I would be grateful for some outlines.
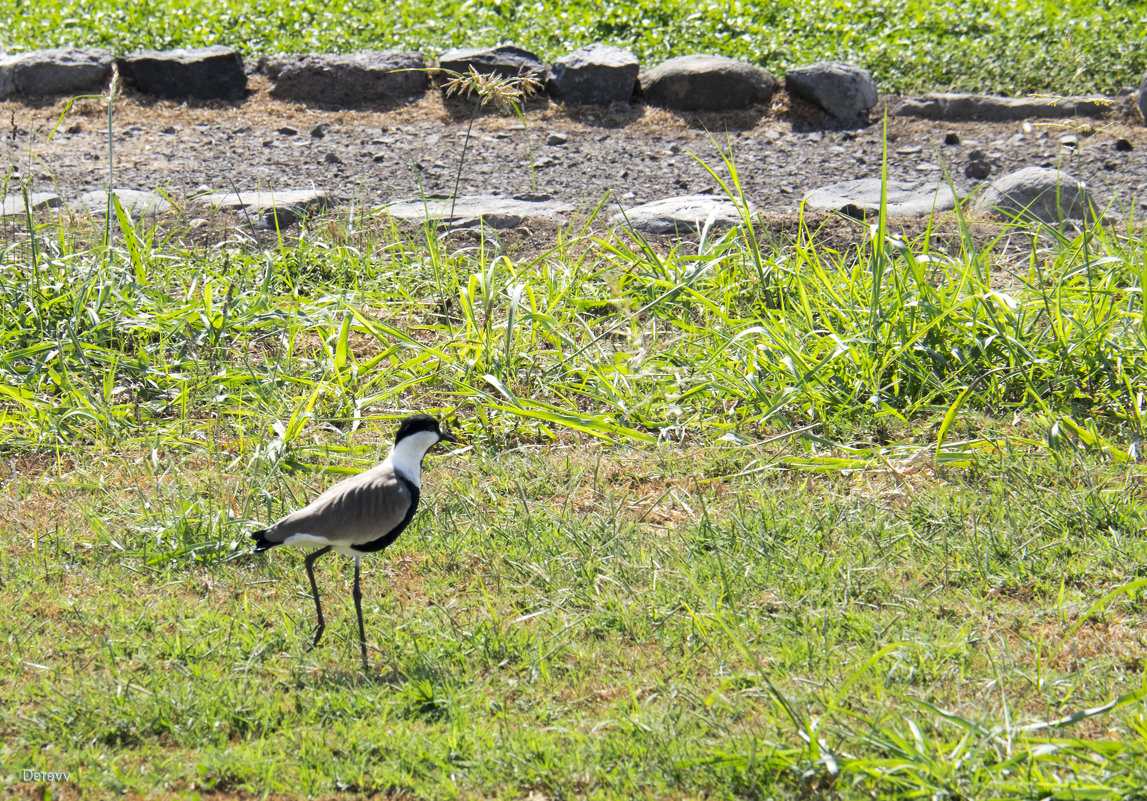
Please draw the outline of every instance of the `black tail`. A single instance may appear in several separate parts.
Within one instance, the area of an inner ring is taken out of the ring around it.
[[[263,529],[251,533],[249,537],[255,541],[254,552],[261,552],[282,544],[281,542],[275,542],[271,541],[266,538],[267,529]]]

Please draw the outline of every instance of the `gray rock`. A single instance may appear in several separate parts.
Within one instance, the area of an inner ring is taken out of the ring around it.
[[[348,106],[380,101],[396,101],[422,95],[429,85],[423,57],[418,52],[390,50],[362,52],[351,55],[286,55],[269,58],[264,65],[264,72],[270,76],[273,84],[270,93],[276,98],[305,104]]]
[[[61,48],[35,51],[9,56],[0,56],[0,98],[14,94],[38,96],[89,93],[102,91],[110,76],[113,61],[111,54],[103,50],[91,49]]]
[[[277,213],[280,221],[287,220],[290,212],[296,217],[305,213],[320,210],[334,204],[336,198],[330,193],[323,190],[288,190],[277,192],[264,190],[247,192],[216,192],[197,196],[193,198],[195,202],[214,209],[243,210],[252,215],[267,217],[269,212],[272,225]]]
[[[551,96],[565,103],[587,105],[609,105],[615,102],[628,102],[634,93],[639,71],[638,59],[629,50],[598,44],[591,44],[558,59],[551,66],[547,88]]]
[[[258,221],[254,223],[254,227],[261,230],[284,230],[300,220],[305,213],[301,210],[290,208],[270,208],[262,212]]]
[[[123,189],[113,189],[114,194],[127,214],[134,218],[145,216],[171,210],[171,203],[161,195],[151,192]],[[95,190],[83,194],[69,207],[74,211],[83,211],[96,216],[106,215],[108,208],[108,194],[106,190]]]
[[[880,179],[873,178],[841,182],[815,189],[804,196],[803,202],[806,208],[827,211],[839,211],[858,218],[879,213],[882,187]],[[910,182],[889,180],[886,193],[887,213],[888,217],[924,217],[936,212],[948,211],[955,208],[958,196],[949,184],[937,182],[931,182],[921,185]]]
[[[641,75],[640,82],[645,100],[650,104],[679,111],[719,111],[745,109],[757,104],[768,104],[779,86],[777,79],[766,71],[750,64],[719,56],[705,55],[687,55],[668,60]]]
[[[62,205],[62,199],[54,193],[40,192],[29,193],[27,206],[34,212],[38,210],[56,208]],[[3,196],[0,206],[0,216],[6,217],[19,216],[24,216],[27,211],[24,198],[22,194]]]
[[[623,225],[646,233],[663,234],[698,234],[708,225],[723,228],[742,225],[744,221],[740,209],[729,197],[698,194],[667,198],[633,207],[612,215],[611,222],[616,225]],[[755,208],[750,202],[749,207],[750,214],[754,212]]]
[[[471,66],[480,74],[493,74],[503,77],[514,77],[520,74],[527,74],[539,80],[545,80],[546,66],[533,52],[508,44],[489,48],[457,48],[446,51],[439,56],[439,68],[461,74],[466,74]]]
[[[990,176],[994,167],[991,162],[984,158],[973,158],[968,161],[964,171],[965,177],[971,180],[984,180]]]
[[[1054,98],[1032,97],[1012,98],[982,95],[950,93],[936,93],[904,100],[895,108],[894,115],[916,117],[934,120],[959,121],[1009,121],[1038,118],[1057,118],[1081,116],[1100,117],[1105,116],[1115,108],[1110,99],[1095,97],[1072,97]]]
[[[1019,217],[1055,224],[1069,219],[1093,221],[1098,217],[1093,200],[1085,184],[1059,170],[1037,167],[1028,167],[1003,176],[990,184],[977,196],[975,208],[1005,221]]]
[[[566,222],[574,207],[546,196],[524,196],[514,197],[486,195],[460,196],[454,202],[449,198],[435,198],[423,200],[394,201],[383,206],[380,210],[394,218],[417,224],[432,222],[444,228],[470,228],[483,225],[496,229],[515,228],[529,221],[539,221],[560,224]]]
[[[220,46],[162,51],[143,51],[119,59],[117,63],[125,81],[144,93],[167,99],[239,99],[245,96],[247,79],[240,54],[232,48]]]
[[[790,94],[815,104],[843,123],[868,122],[868,112],[879,102],[876,82],[867,70],[846,63],[830,62],[818,62],[813,64],[789,70],[785,76],[785,88]]]

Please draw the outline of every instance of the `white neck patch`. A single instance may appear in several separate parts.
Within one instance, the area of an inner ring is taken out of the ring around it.
[[[440,440],[439,435],[432,431],[421,431],[404,438],[394,447],[389,457],[393,468],[416,486],[420,488],[421,462],[427,451]]]

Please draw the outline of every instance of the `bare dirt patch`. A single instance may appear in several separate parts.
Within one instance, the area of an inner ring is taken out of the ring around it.
[[[884,139],[879,108],[873,114],[874,124],[858,130],[836,130],[819,113],[780,94],[771,108],[748,112],[682,115],[639,105],[569,108],[538,99],[527,104],[524,125],[516,116],[485,112],[475,121],[462,164],[470,107],[432,91],[416,103],[400,107],[328,110],[281,102],[268,96],[265,79],[255,77],[251,96],[243,102],[171,103],[129,93],[116,99],[112,123],[116,186],[127,189],[163,189],[179,199],[204,190],[319,188],[333,192],[343,203],[369,206],[390,200],[451,193],[460,171],[459,193],[545,194],[590,211],[608,194],[610,210],[679,194],[722,191],[701,163],[720,168],[722,151],[734,153],[745,194],[768,216],[793,220],[805,191],[842,180],[879,177]],[[889,117],[887,138],[890,178],[913,181],[950,179],[964,192],[977,186],[963,172],[972,152],[979,150],[994,164],[994,176],[1030,165],[1064,168],[1088,181],[1099,200],[1124,211],[1147,193],[1147,127],[1121,113],[1102,120],[951,123]],[[32,189],[72,195],[106,185],[108,160],[107,114],[100,101],[39,103],[0,102],[5,132],[0,158],[10,175],[31,179]]]

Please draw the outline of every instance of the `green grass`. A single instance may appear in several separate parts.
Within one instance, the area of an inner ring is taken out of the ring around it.
[[[1010,93],[1112,93],[1139,82],[1147,67],[1147,6],[1140,0],[1043,2],[875,0],[759,3],[751,2],[692,4],[670,2],[516,3],[488,0],[460,3],[405,2],[397,6],[362,0],[309,4],[256,0],[223,3],[158,0],[142,3],[0,0],[0,49],[16,50],[67,45],[108,47],[120,54],[136,49],[229,44],[251,56],[275,52],[343,52],[388,47],[419,49],[431,56],[448,47],[517,42],[550,59],[596,40],[631,48],[645,64],[693,52],[714,52],[754,62],[776,72],[822,59],[845,60],[871,69],[883,91],[953,90]]]
[[[404,232],[371,217],[314,218],[293,238],[189,235],[177,216],[158,226],[119,221],[109,245],[102,227],[47,218],[0,222],[0,604],[1,780],[12,793],[33,794],[20,770],[71,771],[71,787],[88,795],[196,793],[303,796],[355,793],[427,798],[667,798],[1138,798],[1147,780],[1143,623],[1147,528],[1141,449],[1147,346],[1143,330],[1147,243],[1140,227],[1093,227],[1081,232],[949,222],[907,238],[880,222],[846,245],[808,226],[785,238],[749,228],[668,244],[595,227],[562,231],[548,248],[524,256],[490,241]],[[245,534],[380,458],[398,418],[412,409],[434,409],[470,440],[468,449],[430,459],[422,512],[392,550],[367,564],[364,605],[374,670],[361,674],[345,559],[318,563],[330,628],[323,648],[306,654],[313,614],[299,553],[249,554]],[[738,195],[731,161],[715,172]]]

